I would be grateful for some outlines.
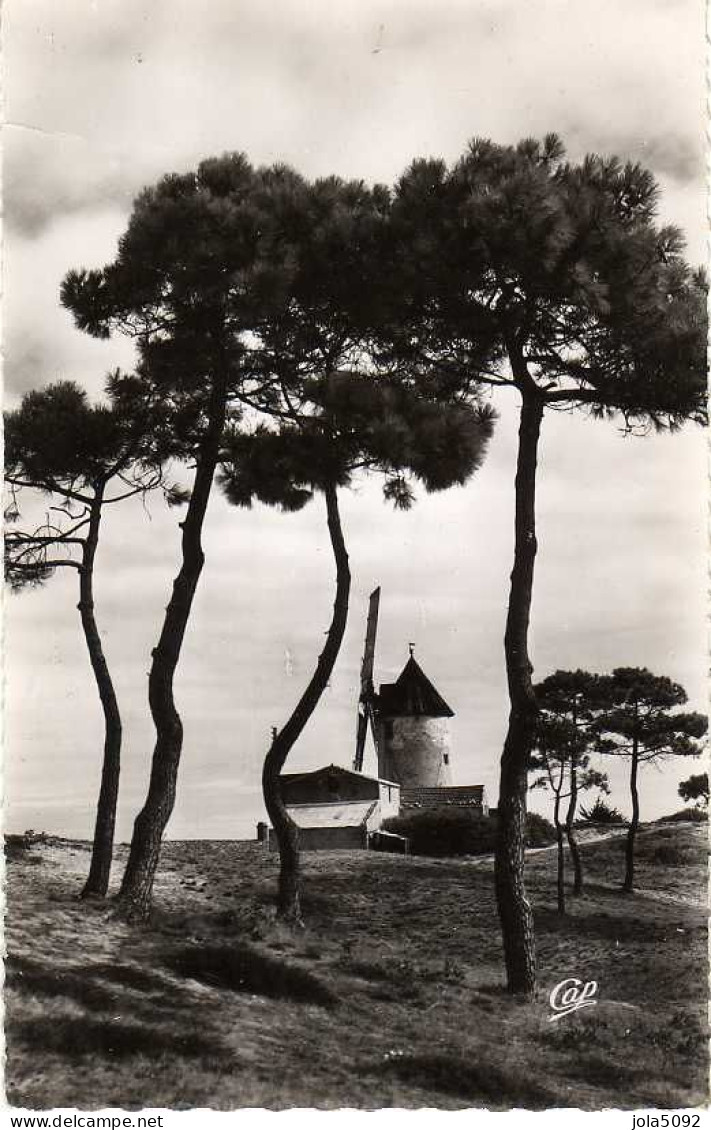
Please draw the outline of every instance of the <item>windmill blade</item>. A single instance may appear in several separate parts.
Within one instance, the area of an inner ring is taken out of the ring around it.
[[[359,710],[357,728],[356,750],[353,767],[356,772],[362,772],[363,757],[367,731],[368,717],[366,713]]]
[[[375,722],[373,712],[374,689],[372,680],[380,596],[379,586],[370,594],[363,659],[361,666],[361,685],[358,716],[355,758],[353,764],[355,771],[361,772],[369,718],[374,741],[376,740]]]
[[[372,697],[367,706],[367,719],[370,723],[371,734],[377,752],[378,747],[377,715],[374,701]]]
[[[381,589],[379,585],[370,595],[363,659],[361,669],[361,698],[371,696],[373,687],[372,680],[374,665],[374,659],[379,607]]]

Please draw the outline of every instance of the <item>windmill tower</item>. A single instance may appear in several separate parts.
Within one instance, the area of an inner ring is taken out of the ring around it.
[[[376,745],[379,778],[397,783],[406,788],[421,787],[446,787],[451,785],[449,720],[454,713],[413,658],[414,645],[410,645],[410,658],[395,683],[381,685],[379,694],[375,693],[373,682],[374,657],[380,594],[379,587],[371,594],[361,675],[361,688],[354,769],[361,772],[367,731],[369,724]]]

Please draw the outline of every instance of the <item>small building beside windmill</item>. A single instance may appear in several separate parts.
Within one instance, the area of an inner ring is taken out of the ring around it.
[[[384,820],[400,812],[400,788],[396,783],[369,776],[332,764],[310,772],[281,775],[280,780],[283,799],[290,816],[299,829],[299,845],[304,850],[347,848],[367,848],[369,834],[378,830]],[[273,831],[269,831],[270,847],[275,847]]]

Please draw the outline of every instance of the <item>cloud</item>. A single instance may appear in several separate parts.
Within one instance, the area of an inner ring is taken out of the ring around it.
[[[644,157],[654,171],[688,186],[700,170],[703,87],[702,36],[694,4],[671,5],[637,0],[624,6],[607,0],[589,8],[548,0],[524,6],[505,0],[484,3],[371,0],[334,4],[321,0],[288,0],[275,7],[248,0],[237,5],[219,0],[196,6],[184,0],[108,2],[37,0],[29,11],[17,3],[5,14],[7,120],[43,132],[11,131],[7,157],[10,219],[23,231],[35,234],[51,216],[108,201],[126,207],[135,190],[165,171],[192,166],[202,156],[233,149],[245,150],[256,163],[289,160],[309,176],[332,172],[391,181],[417,153],[439,153],[453,160],[471,135],[482,134],[506,141],[556,128],[576,151],[618,149],[622,156]]]
[[[51,223],[63,216],[115,209],[125,215],[130,209],[132,201],[142,185],[141,176],[126,158],[93,150],[82,137],[31,129],[6,124],[4,152],[5,161],[4,200],[10,231],[34,239]]]
[[[134,355],[130,341],[118,337],[107,342],[94,339],[75,330],[71,315],[60,306],[59,295],[60,282],[70,267],[101,266],[116,254],[116,242],[125,222],[123,212],[103,208],[99,211],[84,214],[78,213],[53,222],[33,239],[14,239],[6,233],[4,252],[6,284],[4,302],[4,381],[7,407],[11,407],[22,393],[57,379],[74,379],[84,384],[94,396],[102,391],[106,373],[117,367],[132,368]]]
[[[658,175],[672,180],[681,185],[698,184],[703,172],[703,149],[700,136],[689,135],[685,136],[661,130],[651,137],[644,137],[637,133],[619,132],[613,127],[595,136],[595,131],[589,127],[571,128],[570,132],[574,135],[582,134],[593,151],[611,151],[623,153],[627,159],[638,162],[654,171]]]

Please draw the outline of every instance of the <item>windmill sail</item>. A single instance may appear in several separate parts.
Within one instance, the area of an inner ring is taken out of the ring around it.
[[[368,725],[368,715],[367,708],[361,704],[359,704],[357,725],[356,752],[353,763],[354,770],[358,772],[362,772],[363,757]]]
[[[380,587],[377,587],[370,596],[363,658],[361,668],[361,684],[359,701],[355,759],[353,763],[354,769],[358,772],[362,771],[363,759],[367,730],[369,720],[374,741],[377,741],[376,737],[374,704],[375,700],[373,681],[374,658],[380,595]]]

